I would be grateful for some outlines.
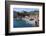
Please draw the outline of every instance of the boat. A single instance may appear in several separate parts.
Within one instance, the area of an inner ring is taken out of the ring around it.
[[[25,21],[27,22],[25,23],[31,24],[35,26],[35,20],[33,19],[21,18]]]

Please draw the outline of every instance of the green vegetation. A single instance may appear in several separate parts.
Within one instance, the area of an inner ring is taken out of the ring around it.
[[[39,15],[39,11],[29,11],[31,12],[24,11],[20,12],[14,11],[14,17],[20,16],[25,17],[23,16],[35,15]]]

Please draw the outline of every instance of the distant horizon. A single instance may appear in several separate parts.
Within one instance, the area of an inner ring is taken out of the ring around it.
[[[37,8],[13,8],[13,11],[21,12],[24,11],[30,12],[31,11],[36,11],[34,10],[39,11],[39,9]]]

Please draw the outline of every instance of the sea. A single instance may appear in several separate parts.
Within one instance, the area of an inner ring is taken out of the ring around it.
[[[17,28],[28,27],[33,27],[31,23],[30,24],[25,21],[21,19],[15,19],[14,17],[13,24],[13,28]]]

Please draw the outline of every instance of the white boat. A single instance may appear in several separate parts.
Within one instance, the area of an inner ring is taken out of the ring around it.
[[[25,23],[32,24],[34,27],[35,25],[35,20],[34,19],[32,20],[25,18],[21,18],[27,22]]]

